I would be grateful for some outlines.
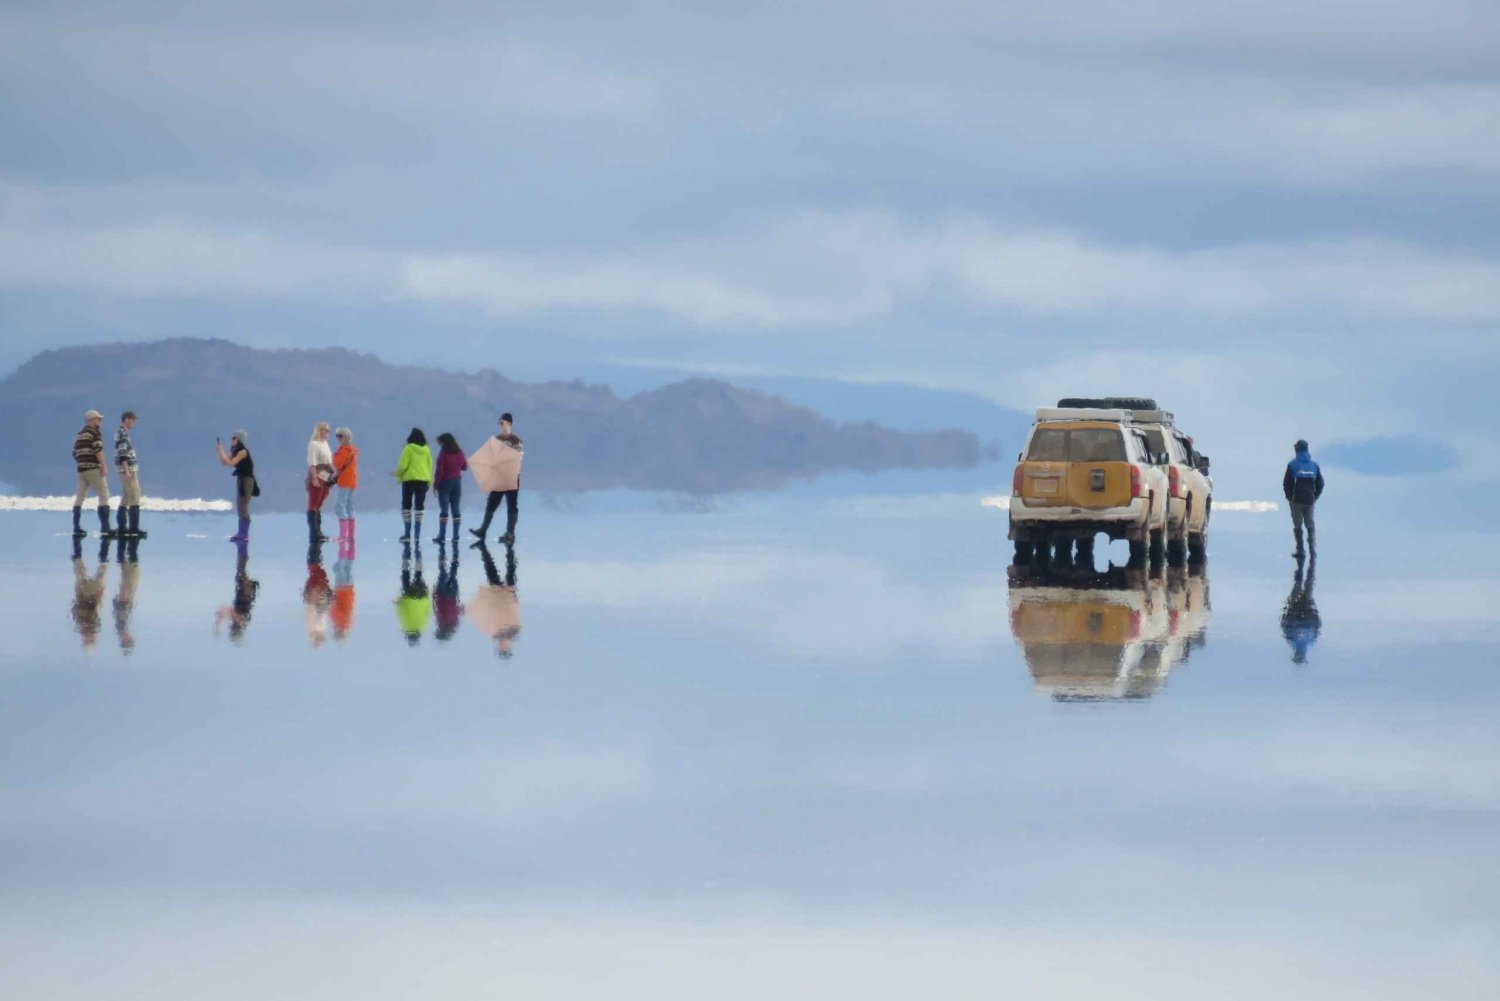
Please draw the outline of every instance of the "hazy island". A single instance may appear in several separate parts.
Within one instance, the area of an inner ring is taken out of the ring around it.
[[[351,427],[361,449],[362,487],[381,489],[411,426],[421,426],[430,438],[450,430],[470,452],[494,431],[499,412],[512,411],[527,445],[525,480],[528,489],[562,492],[616,488],[703,494],[766,489],[832,472],[970,467],[986,457],[978,435],[962,430],[904,432],[868,422],[839,423],[776,396],[698,377],[627,397],[583,381],[517,382],[490,368],[471,374],[388,364],[373,355],[341,349],[257,349],[213,339],[174,339],[142,344],[109,344],[45,351],[0,382],[0,416],[10,433],[0,456],[0,480],[28,495],[72,492],[71,441],[89,407],[104,412],[107,442],[123,408],[142,414],[135,436],[147,492],[153,496],[216,497],[230,493],[229,475],[214,459],[214,439],[241,427],[249,432],[267,507],[286,508],[301,503],[305,444],[317,419]]]

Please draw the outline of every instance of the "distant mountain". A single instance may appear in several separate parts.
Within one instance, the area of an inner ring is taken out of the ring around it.
[[[134,409],[142,416],[134,434],[148,494],[213,497],[230,493],[229,473],[214,458],[214,440],[240,427],[248,431],[267,506],[285,508],[300,503],[306,443],[317,420],[350,427],[361,450],[361,489],[395,491],[389,473],[411,426],[420,426],[431,441],[442,431],[452,432],[470,453],[494,430],[499,412],[512,411],[528,449],[524,477],[528,489],[575,491],[621,487],[700,494],[765,489],[834,471],[970,467],[984,457],[977,435],[957,430],[901,432],[867,422],[839,424],[784,399],[710,379],[690,379],[622,399],[607,387],[571,382],[520,383],[489,369],[472,374],[387,364],[374,356],[342,349],[260,350],[218,340],[176,339],[144,344],[114,344],[44,351],[0,382],[0,420],[8,432],[0,454],[0,480],[25,493],[54,494],[72,491],[71,441],[87,408],[103,411],[108,440],[122,410]]]

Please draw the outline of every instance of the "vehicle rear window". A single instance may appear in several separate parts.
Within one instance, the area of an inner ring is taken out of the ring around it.
[[[1068,430],[1052,428],[1039,428],[1033,434],[1027,457],[1029,461],[1058,461],[1087,462],[1126,461],[1124,442],[1119,431],[1105,428]]]
[[[1035,461],[1067,461],[1067,430],[1040,428],[1033,433],[1027,459]]]
[[[1069,432],[1070,437],[1068,450],[1070,461],[1083,462],[1126,461],[1126,457],[1123,439],[1119,431],[1112,429],[1077,429]]]

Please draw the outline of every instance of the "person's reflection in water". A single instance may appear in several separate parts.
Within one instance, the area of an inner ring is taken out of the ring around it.
[[[74,626],[79,635],[84,649],[90,651],[96,649],[101,623],[100,607],[106,587],[110,543],[108,537],[101,542],[94,574],[89,575],[83,558],[81,540],[74,538],[72,555],[75,589],[70,611]]]
[[[113,603],[113,610],[115,630],[121,652],[128,656],[133,652],[135,644],[130,621],[133,612],[139,580],[138,546],[140,541],[136,538],[122,539],[117,540],[116,560],[120,568],[120,581]]]
[[[438,641],[445,642],[451,639],[458,629],[464,613],[464,607],[460,600],[458,579],[459,559],[459,549],[455,542],[450,561],[443,543],[439,541],[439,569],[437,583],[434,589],[434,607],[436,623],[435,636]]]
[[[399,626],[409,645],[416,647],[431,617],[432,611],[432,599],[423,575],[423,565],[419,540],[415,548],[409,543],[403,544],[400,597],[395,600],[395,607]]]
[[[1292,587],[1284,604],[1280,620],[1283,635],[1291,650],[1293,663],[1300,665],[1306,663],[1308,653],[1317,640],[1321,629],[1321,619],[1314,598],[1316,555],[1308,562],[1298,561],[1294,574]]]
[[[303,591],[304,619],[309,645],[313,649],[321,647],[326,641],[328,633],[329,612],[332,602],[332,592],[327,574],[322,564],[322,544],[315,538],[309,544],[307,556],[307,568],[308,574]]]
[[[241,541],[236,544],[237,554],[233,603],[219,609],[216,615],[214,629],[215,635],[219,635],[221,628],[227,627],[229,639],[236,644],[242,642],[252,615],[253,605],[258,593],[259,582],[250,577],[248,571],[248,541]]]
[[[517,583],[517,564],[513,546],[506,545],[505,574],[503,579],[489,549],[481,542],[478,547],[488,582],[476,590],[467,607],[468,618],[491,639],[497,656],[505,660],[512,656],[515,641],[521,630],[521,622]]]
[[[339,539],[337,560],[334,565],[334,583],[329,617],[331,621],[334,641],[341,644],[346,641],[352,629],[355,605],[355,588],[353,576],[355,553],[355,541],[351,530],[348,535]]]

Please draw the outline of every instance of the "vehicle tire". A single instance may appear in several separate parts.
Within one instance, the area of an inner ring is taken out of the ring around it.
[[[1159,409],[1155,400],[1151,398],[1119,397],[1107,397],[1103,398],[1065,398],[1058,400],[1057,408],[1096,409],[1155,410]]]
[[[1055,560],[1058,565],[1065,565],[1072,561],[1073,549],[1073,539],[1065,536],[1057,538],[1054,542],[1054,550]]]
[[[1193,506],[1193,499],[1190,494],[1187,500],[1180,531],[1174,536],[1167,539],[1166,554],[1169,565],[1174,566],[1181,566],[1186,559],[1188,548],[1189,526],[1192,516]]]
[[[1033,545],[1031,541],[1027,540],[1014,540],[1014,562],[1018,564],[1031,562],[1033,556]]]
[[[1166,528],[1154,529],[1150,530],[1149,554],[1150,562],[1155,563],[1160,562],[1165,554],[1165,542]]]
[[[1078,566],[1085,568],[1092,568],[1094,561],[1094,553],[1095,541],[1093,536],[1077,541],[1075,560]]]
[[[1206,536],[1202,533],[1190,533],[1188,539],[1188,558],[1190,563],[1200,563],[1206,558]]]
[[[1142,538],[1129,538],[1128,543],[1128,566],[1134,568],[1142,566],[1146,561],[1148,554],[1148,545],[1146,540]]]

